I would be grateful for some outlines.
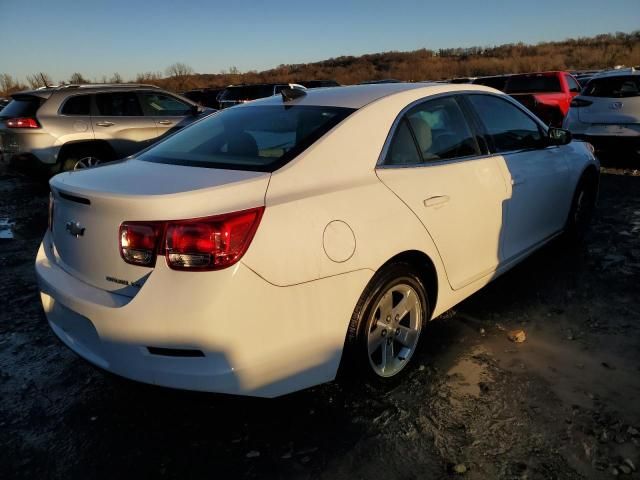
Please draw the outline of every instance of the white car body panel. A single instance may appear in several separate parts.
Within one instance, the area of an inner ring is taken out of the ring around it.
[[[75,352],[102,368],[139,381],[178,388],[272,397],[328,381],[336,377],[351,315],[368,282],[385,263],[399,254],[416,251],[432,262],[437,284],[431,318],[444,312],[491,281],[562,230],[578,180],[585,169],[598,163],[582,142],[527,153],[527,158],[491,155],[412,168],[377,167],[378,159],[398,114],[410,103],[440,93],[468,91],[498,92],[486,87],[471,85],[388,84],[384,85],[321,89],[298,100],[296,104],[348,106],[358,109],[288,164],[271,173],[224,170],[158,164],[136,160],[55,177],[51,183],[56,195],[53,233],[47,232],[35,262],[45,312],[54,332]],[[120,258],[117,233],[120,222],[197,218],[262,206],[266,209],[249,249],[238,263],[220,271],[188,272],[171,270],[160,255],[153,269],[127,264]],[[146,347],[200,350],[203,357],[177,358],[151,354]],[[61,230],[70,218],[87,226],[84,237],[76,239]],[[91,206],[66,201],[59,193],[89,198]],[[234,109],[281,103],[277,96]],[[448,202],[425,207],[425,198],[448,196]],[[124,287],[105,280],[106,274],[137,284]],[[524,176],[526,188],[514,190],[512,179]]]

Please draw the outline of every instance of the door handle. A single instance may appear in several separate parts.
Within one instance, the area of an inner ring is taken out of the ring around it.
[[[114,123],[112,122],[106,121],[96,122],[97,127],[98,126],[105,127],[109,127],[114,125]]]
[[[166,125],[170,125],[173,123],[169,120],[161,120],[157,122],[159,123],[157,124]]]
[[[523,177],[517,176],[512,176],[511,182],[512,186],[520,185],[525,183],[525,179]]]
[[[426,199],[423,201],[425,207],[432,207],[445,204],[446,203],[451,199],[448,195],[441,195],[439,196],[433,196]]]

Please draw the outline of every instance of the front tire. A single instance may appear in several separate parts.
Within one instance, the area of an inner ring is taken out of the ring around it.
[[[581,178],[575,191],[569,215],[565,229],[566,235],[568,239],[575,242],[579,242],[583,240],[587,233],[594,214],[597,200],[598,184],[596,176],[586,173]]]
[[[348,330],[342,364],[342,372],[355,374],[374,386],[390,385],[410,369],[411,361],[420,343],[421,335],[429,319],[430,309],[425,287],[416,269],[408,263],[397,262],[386,266],[374,276],[363,293],[354,311]]]

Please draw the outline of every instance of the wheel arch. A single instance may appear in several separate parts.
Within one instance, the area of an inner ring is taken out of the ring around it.
[[[395,255],[380,266],[376,273],[383,270],[387,266],[393,263],[400,262],[405,262],[415,267],[425,287],[426,292],[429,305],[429,317],[431,317],[437,303],[439,290],[437,270],[433,261],[428,255],[421,251],[417,250],[407,250]]]
[[[113,149],[109,143],[103,140],[95,140],[80,140],[67,142],[61,146],[57,156],[58,162],[62,161],[72,152],[78,149],[94,149],[105,155],[105,160],[112,160],[116,158],[116,155]]]

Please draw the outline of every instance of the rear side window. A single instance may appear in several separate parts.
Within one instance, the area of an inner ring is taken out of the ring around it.
[[[171,164],[213,168],[225,168],[254,171],[273,171],[297,156],[351,113],[353,109],[333,107],[273,105],[231,108],[210,116],[169,137],[144,153],[139,158],[146,161]]]
[[[537,148],[543,145],[543,135],[539,126],[530,116],[508,101],[495,96],[483,95],[469,95],[467,97],[479,116],[493,145],[493,151],[497,153],[526,149]]]
[[[439,99],[430,100],[411,109],[406,116],[419,148],[423,161],[442,160],[475,155],[479,154],[478,147],[464,116],[456,100],[452,96]]]
[[[569,90],[571,92],[579,93],[581,90],[581,88],[579,84],[572,76],[568,75],[565,76],[565,77],[568,84]]]
[[[118,92],[114,93],[110,93],[96,94],[95,98],[98,112],[101,116],[142,116],[142,111],[136,94],[132,92]]]
[[[0,112],[3,117],[34,117],[42,101],[39,97],[31,96],[15,96],[11,102]]]
[[[169,95],[158,93],[153,93],[143,93],[140,95],[144,110],[147,115],[156,116],[184,116],[191,112],[191,106]]]
[[[581,95],[596,97],[621,98],[640,96],[640,76],[615,76],[617,77],[596,78],[592,78],[583,91]]]
[[[562,91],[559,78],[555,75],[527,75],[525,76],[513,76],[508,79],[505,90],[506,93],[526,93],[549,92],[560,92]]]
[[[64,104],[62,109],[61,114],[66,115],[72,115],[85,116],[90,115],[90,95],[80,95],[68,98]]]
[[[386,165],[408,165],[421,163],[422,159],[417,148],[406,118],[403,118],[399,123],[389,147],[385,161]]]

